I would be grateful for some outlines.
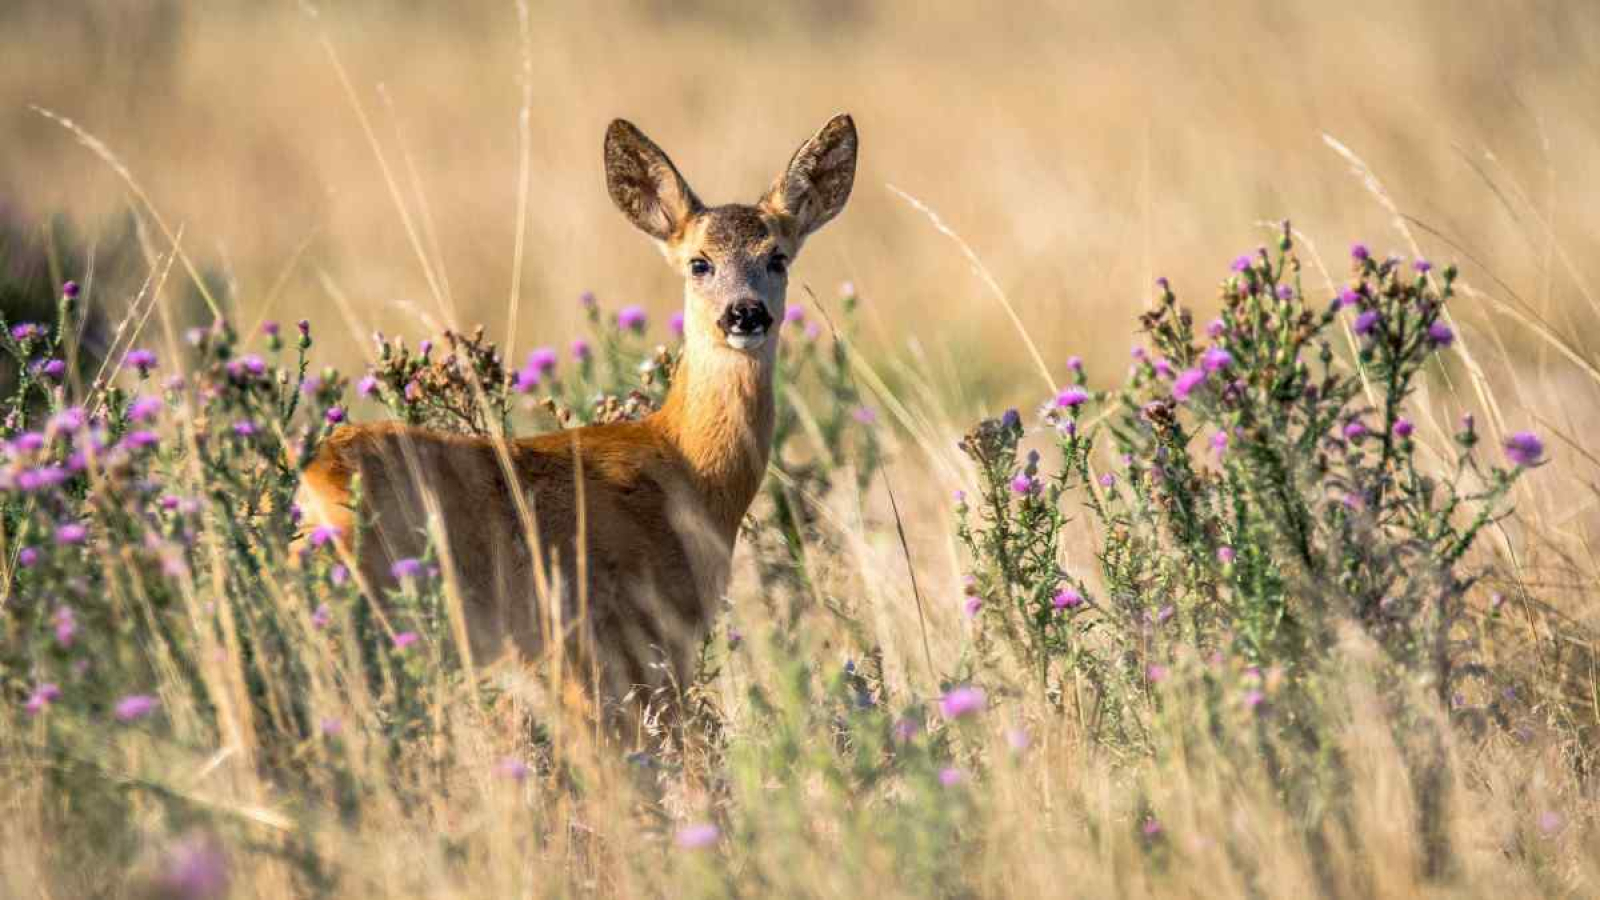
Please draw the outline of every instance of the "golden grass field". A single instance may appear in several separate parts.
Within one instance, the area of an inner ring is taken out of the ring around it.
[[[31,216],[63,211],[90,236],[134,210],[157,256],[171,251],[152,209],[195,259],[224,272],[238,322],[317,320],[317,361],[358,372],[374,329],[411,338],[481,322],[519,352],[580,331],[579,293],[646,306],[657,324],[679,303],[680,279],[610,205],[601,168],[600,137],[612,117],[629,117],[658,141],[708,202],[754,201],[798,143],[835,111],[851,111],[861,132],[861,164],[848,210],[810,243],[792,275],[790,301],[833,308],[843,281],[862,293],[863,352],[897,396],[880,397],[896,487],[940,665],[961,655],[960,560],[949,532],[951,491],[970,487],[971,467],[952,447],[973,420],[1050,396],[1030,343],[1059,382],[1068,354],[1082,354],[1093,373],[1120,374],[1158,274],[1206,310],[1231,257],[1273,240],[1272,223],[1288,216],[1305,238],[1308,294],[1329,298],[1346,276],[1349,242],[1459,263],[1467,290],[1453,305],[1460,356],[1428,384],[1421,434],[1441,443],[1462,411],[1474,411],[1491,439],[1525,428],[1546,434],[1553,462],[1518,484],[1516,516],[1486,538],[1491,559],[1581,633],[1599,625],[1598,452],[1590,438],[1600,396],[1600,5],[1349,2],[795,3],[642,0],[530,6],[524,32],[516,2],[214,3],[8,0],[0,9],[0,201]],[[956,896],[1298,896],[1322,889],[1353,896],[1592,895],[1600,881],[1593,774],[1573,774],[1575,751],[1557,741],[1452,745],[1466,797],[1451,813],[1460,876],[1444,888],[1421,877],[1405,772],[1388,731],[1366,719],[1374,687],[1351,677],[1345,742],[1366,776],[1357,812],[1366,844],[1324,847],[1333,870],[1360,859],[1363,876],[1327,882],[1257,772],[1210,746],[1130,769],[1086,750],[1070,724],[1022,701],[1014,713],[1036,730],[1034,754],[995,766],[991,803],[960,825],[984,836]],[[749,852],[764,880],[709,874],[648,835],[625,771],[592,760],[595,791],[576,801],[552,791],[520,805],[481,771],[439,774],[439,803],[421,811],[377,790],[362,821],[317,820],[314,828],[349,896],[661,895],[918,895],[875,844],[838,847],[866,814],[819,777],[784,792],[783,822]],[[895,682],[930,691],[905,559],[878,490],[836,501],[841,551],[828,576],[854,588]],[[1527,614],[1528,652],[1587,740],[1600,716],[1586,642],[1554,642],[1546,617]],[[23,814],[0,826],[0,894],[72,897],[73,883],[50,879],[51,837]],[[1132,788],[1169,812],[1172,858],[1142,866],[1137,838],[1097,824],[1132,821]],[[283,861],[233,852],[235,896],[291,896]],[[231,771],[207,796],[254,811],[276,799],[247,772]],[[492,762],[507,739],[492,726],[450,719],[456,737]],[[718,684],[737,735],[742,689],[772,673],[757,663]],[[147,271],[107,272],[98,300],[119,313]],[[697,784],[669,787],[663,813],[687,822],[708,802]],[[105,160],[34,106],[74,121],[123,165],[144,199]],[[1253,878],[1206,836],[1225,831],[1260,851]],[[808,620],[818,655],[841,656],[839,630],[821,613]],[[761,615],[747,578],[733,613],[744,624]],[[1503,865],[1507,833],[1531,835],[1529,855]],[[386,763],[373,752],[354,768],[378,784]],[[1553,837],[1534,822],[1555,809],[1564,824]],[[32,782],[0,807],[24,810]],[[435,831],[460,839],[449,851],[428,842]]]

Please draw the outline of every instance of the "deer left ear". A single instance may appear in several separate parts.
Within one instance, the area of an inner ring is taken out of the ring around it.
[[[846,113],[834,117],[798,149],[785,170],[762,198],[761,205],[770,211],[790,218],[795,224],[798,235],[803,239],[842,212],[852,190],[857,158],[857,134],[852,118]]]

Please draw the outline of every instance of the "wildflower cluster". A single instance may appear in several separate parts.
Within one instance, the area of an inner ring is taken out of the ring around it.
[[[1472,417],[1446,443],[1444,471],[1418,460],[1424,451],[1405,407],[1419,379],[1455,339],[1444,315],[1456,275],[1453,266],[1436,273],[1426,261],[1376,260],[1359,244],[1352,254],[1351,281],[1326,305],[1307,302],[1287,224],[1276,249],[1240,256],[1220,291],[1221,315],[1200,333],[1164,279],[1143,324],[1151,345],[1137,348],[1126,384],[1098,399],[1083,387],[1082,363],[1071,364],[1074,383],[1046,404],[1041,417],[1062,458],[1055,475],[1042,475],[1038,451],[1020,452],[1025,429],[1016,413],[981,424],[962,444],[980,471],[979,498],[960,505],[959,533],[972,560],[977,653],[983,656],[999,637],[1037,672],[1049,697],[1094,709],[1108,737],[1137,738],[1137,711],[1159,695],[1150,688],[1176,666],[1220,664],[1252,672],[1315,672],[1341,622],[1356,622],[1402,669],[1426,674],[1442,702],[1475,672],[1462,624],[1473,579],[1460,564],[1482,529],[1504,511],[1503,499],[1516,478],[1542,458],[1542,444],[1530,433],[1508,439],[1505,466],[1481,458]],[[1095,568],[1062,565],[1063,503],[1070,493],[1092,514],[1098,533]],[[1348,330],[1354,353],[1341,358],[1339,332]],[[1238,690],[1259,693],[1260,683],[1245,682]]]

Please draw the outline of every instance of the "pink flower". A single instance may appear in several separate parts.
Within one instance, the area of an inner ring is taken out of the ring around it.
[[[1180,374],[1174,383],[1173,390],[1173,397],[1181,402],[1186,401],[1194,390],[1207,379],[1207,373],[1201,368],[1192,368]]]
[[[939,773],[938,777],[941,784],[946,787],[953,787],[965,783],[968,779],[968,775],[966,771],[958,767],[952,767],[943,768]]]
[[[126,723],[135,721],[144,718],[156,709],[159,704],[159,699],[149,695],[129,695],[118,701],[114,708],[114,715],[118,721]]]
[[[404,631],[394,635],[392,641],[394,648],[398,651],[403,651],[417,642],[420,638],[417,633],[410,631]]]
[[[1040,488],[1039,482],[1034,478],[1024,473],[1020,473],[1012,479],[1010,486],[1013,492],[1025,496],[1035,494]]]
[[[1219,562],[1225,565],[1232,564],[1236,558],[1236,553],[1233,547],[1229,546],[1221,546],[1216,552],[1216,556]]]
[[[1206,373],[1214,373],[1233,364],[1234,360],[1232,354],[1223,348],[1211,347],[1202,355],[1202,367]]]
[[[958,686],[946,692],[940,700],[940,709],[943,716],[950,720],[957,720],[983,711],[986,706],[986,694],[981,688],[973,686]]]
[[[530,771],[529,766],[521,760],[513,757],[505,757],[495,764],[494,771],[497,776],[511,780],[520,782],[526,779]]]
[[[156,417],[160,412],[163,406],[162,402],[157,398],[145,396],[140,396],[130,403],[127,409],[127,418],[133,422],[145,422]]]
[[[178,842],[167,853],[163,861],[160,882],[162,896],[192,900],[218,900],[227,896],[231,882],[227,859],[214,838],[204,835],[197,835]]]
[[[1052,600],[1052,608],[1059,610],[1073,609],[1084,603],[1084,597],[1078,592],[1070,587],[1062,590],[1055,594]]]
[[[318,629],[324,629],[331,623],[331,610],[327,604],[319,604],[313,612],[311,617],[311,621],[314,627]]]
[[[48,708],[49,705],[61,696],[61,691],[55,683],[41,683],[32,692],[26,704],[25,708],[29,715],[36,715]]]
[[[682,849],[689,850],[700,850],[714,846],[719,840],[721,835],[720,830],[716,825],[709,823],[697,823],[684,826],[678,830],[674,839],[677,846]]]
[[[1004,736],[1007,744],[1014,754],[1021,754],[1031,747],[1031,736],[1025,728],[1014,727],[1006,730]]]
[[[1055,399],[1056,408],[1071,409],[1076,408],[1089,400],[1089,392],[1078,386],[1070,386],[1060,392]]]
[[[975,595],[968,595],[964,603],[964,611],[967,618],[975,618],[980,612],[982,605],[982,598]]]
[[[1158,683],[1164,680],[1168,674],[1168,670],[1165,666],[1158,664],[1152,664],[1147,667],[1146,674],[1148,680],[1152,683]]]
[[[324,524],[316,527],[311,533],[308,539],[312,547],[321,547],[334,542],[341,536],[342,530],[336,526]]]
[[[1534,433],[1525,431],[1516,433],[1507,438],[1504,446],[1507,457],[1518,467],[1529,467],[1539,464],[1544,454],[1543,441]]]
[[[73,608],[67,606],[63,606],[58,608],[52,618],[54,633],[58,645],[64,648],[72,646],[78,629]]]

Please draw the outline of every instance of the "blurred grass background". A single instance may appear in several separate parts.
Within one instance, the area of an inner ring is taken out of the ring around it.
[[[966,364],[952,379],[991,403],[1034,399],[1011,391],[1021,359],[1013,330],[963,256],[888,185],[928,203],[986,262],[1054,366],[1071,351],[1103,364],[1121,359],[1154,275],[1170,275],[1185,295],[1204,300],[1224,260],[1265,240],[1257,222],[1290,215],[1341,275],[1347,241],[1364,236],[1379,250],[1405,249],[1384,211],[1320,139],[1327,132],[1364,157],[1407,212],[1439,233],[1420,232],[1429,255],[1462,258],[1470,283],[1501,281],[1527,303],[1586,334],[1596,313],[1574,287],[1592,276],[1600,215],[1596,194],[1600,8],[1592,4],[1320,3],[1244,2],[1192,5],[1140,2],[964,4],[606,0],[578,5],[531,5],[530,210],[517,346],[576,331],[580,290],[664,313],[678,302],[679,280],[610,206],[601,177],[599,138],[610,117],[630,117],[664,146],[708,201],[753,200],[801,140],[837,109],[855,113],[864,139],[860,176],[849,212],[812,242],[796,278],[827,299],[849,279],[871,300],[876,338],[895,348],[914,338]],[[0,11],[0,198],[23,216],[63,211],[91,234],[126,213],[129,193],[107,166],[29,104],[65,114],[110,145],[172,225],[183,225],[187,251],[224,269],[245,322],[314,314],[330,306],[316,271],[325,270],[376,328],[414,335],[425,330],[402,305],[428,306],[428,288],[391,193],[326,47],[341,60],[420,231],[424,201],[460,323],[505,328],[518,206],[521,44],[515,3],[338,2],[311,12],[294,3],[215,3],[9,0]],[[1533,248],[1547,225],[1577,271]],[[349,347],[325,340],[322,351],[335,359]]]

